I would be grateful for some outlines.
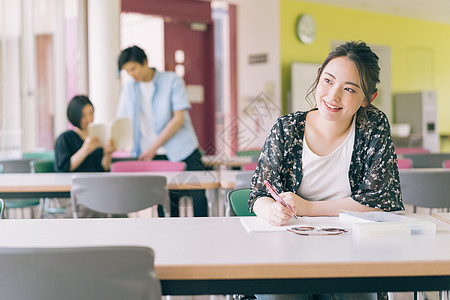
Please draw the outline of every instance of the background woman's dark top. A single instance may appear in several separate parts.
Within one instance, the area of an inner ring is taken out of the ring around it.
[[[59,136],[56,142],[55,147],[55,172],[69,172],[70,166],[70,160],[73,155],[82,147],[84,141],[80,137],[76,132],[71,130],[63,133]],[[89,155],[86,158],[74,172],[106,172],[101,164],[103,156],[103,148],[99,147]]]

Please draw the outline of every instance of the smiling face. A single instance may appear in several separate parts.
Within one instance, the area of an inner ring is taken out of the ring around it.
[[[351,122],[354,115],[361,106],[367,107],[368,103],[365,99],[365,95],[361,87],[361,81],[358,70],[354,62],[345,57],[338,57],[331,60],[325,67],[319,79],[315,94],[318,110],[323,118],[330,121],[341,122]]]
[[[82,112],[82,116],[80,120],[80,129],[85,130],[87,130],[89,126],[89,124],[93,122],[94,118],[94,109],[92,105],[87,104],[83,107]]]

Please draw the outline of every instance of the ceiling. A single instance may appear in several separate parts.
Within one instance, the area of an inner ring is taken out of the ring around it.
[[[392,15],[425,20],[450,24],[450,0],[300,0],[307,2],[336,6],[354,9],[388,14]],[[242,3],[251,3],[252,0],[227,0],[228,2],[237,4]],[[253,0],[253,3],[258,1]]]

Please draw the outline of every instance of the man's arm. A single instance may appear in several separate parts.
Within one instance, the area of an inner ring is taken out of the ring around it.
[[[139,158],[141,160],[152,160],[157,152],[158,148],[165,144],[180,128],[184,123],[184,118],[185,110],[178,110],[180,111],[175,111],[173,116],[149,148],[140,155]]]

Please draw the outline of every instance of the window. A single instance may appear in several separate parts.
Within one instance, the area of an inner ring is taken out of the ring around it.
[[[84,23],[84,0],[28,0],[18,1],[0,0],[0,112],[1,116],[0,129],[0,157],[20,157],[23,152],[28,152],[52,149],[55,137],[68,126],[65,114],[66,104],[74,94],[86,92],[87,87]]]

